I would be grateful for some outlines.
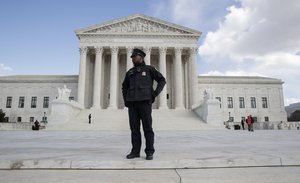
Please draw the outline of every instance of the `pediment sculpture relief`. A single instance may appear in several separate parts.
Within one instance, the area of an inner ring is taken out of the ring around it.
[[[88,31],[85,33],[129,33],[133,32],[156,33],[173,33],[190,34],[189,32],[175,28],[162,24],[147,20],[140,18],[136,18],[138,19],[134,19],[117,23],[106,26],[105,26]]]

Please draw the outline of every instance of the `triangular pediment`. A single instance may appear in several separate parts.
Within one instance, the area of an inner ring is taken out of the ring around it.
[[[115,20],[106,23],[100,24],[85,28],[75,31],[77,35],[88,34],[155,34],[176,35],[191,35],[200,36],[201,32],[188,28],[161,20],[151,17],[139,14],[134,15]]]

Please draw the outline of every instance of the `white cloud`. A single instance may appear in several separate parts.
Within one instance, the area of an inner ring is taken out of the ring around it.
[[[285,102],[285,106],[287,106],[291,104],[300,102],[300,99],[298,98],[286,98],[284,102]]]
[[[157,0],[153,0],[149,3],[150,7],[149,13],[156,17],[159,17],[181,25],[196,29],[201,31],[205,31],[205,29],[213,29],[217,28],[217,24],[222,18],[226,14],[226,10],[224,7],[237,3],[233,0],[221,0],[223,1],[217,0],[163,0],[165,1]]]
[[[203,17],[201,15],[201,14],[204,3],[199,3],[199,1],[195,0],[174,0],[172,6],[173,6],[172,10],[172,17],[174,17],[174,21],[177,22],[185,22],[186,25],[193,26],[193,25],[198,23],[198,21],[200,22],[199,18]]]
[[[267,0],[263,1],[257,0],[240,0],[241,4],[241,7],[232,6],[228,8],[229,13],[225,16],[225,20],[219,23],[219,29],[214,32],[209,32],[206,37],[204,43],[200,48],[200,54],[205,55],[209,55],[220,54],[229,56],[236,61],[240,61],[246,57],[254,58],[258,56],[262,56],[266,54],[270,54],[276,52],[285,52],[294,54],[300,51],[299,45],[300,43],[300,38],[298,35],[300,31],[300,24],[297,23],[300,17],[300,1],[296,0],[280,1],[282,0]]]
[[[286,104],[292,101],[300,101],[300,87],[299,83],[300,79],[300,55],[298,54],[300,50],[300,24],[298,23],[300,19],[300,1],[296,0],[289,0],[285,1],[277,0],[240,0],[241,7],[232,6],[228,8],[228,13],[223,21],[219,23],[219,27],[216,31],[208,33],[203,44],[199,47],[199,53],[203,61],[209,64],[215,64],[220,67],[226,64],[226,69],[231,65],[231,70],[223,70],[217,71],[226,75],[247,74],[253,74],[262,75],[281,79],[285,82],[284,87],[284,93],[286,97]],[[212,73],[208,70],[207,74]]]
[[[186,26],[200,30],[204,33],[202,38],[203,42],[199,49],[200,61],[200,65],[201,75],[245,76],[253,75],[271,77],[281,79],[286,83],[283,85],[286,105],[290,101],[300,101],[300,87],[299,83],[300,79],[300,38],[299,34],[300,30],[300,24],[298,23],[300,19],[300,1],[298,0],[229,0],[167,0],[162,3],[158,3],[156,14],[159,17],[169,17],[170,21]]]
[[[0,64],[0,72],[5,71],[12,71],[12,68],[8,66],[3,65],[5,64]]]
[[[201,22],[201,18],[202,8],[204,4],[205,3],[199,3],[199,0],[169,0],[163,1],[155,0],[150,2],[151,9],[150,7],[151,14],[156,17],[164,17],[168,19],[172,22],[176,23],[190,27],[196,27]]]
[[[245,70],[241,70],[237,69],[238,70],[228,70],[224,72],[223,72],[216,70],[210,71],[204,74],[202,74],[200,75],[207,76],[265,76],[258,73],[252,72],[254,73],[243,71]]]

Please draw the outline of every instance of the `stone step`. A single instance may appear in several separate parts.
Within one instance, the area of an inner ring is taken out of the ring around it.
[[[84,109],[76,116],[69,121],[61,125],[57,125],[53,127],[47,128],[54,130],[97,130],[120,131],[129,130],[128,109],[109,109],[105,110],[93,109]],[[191,110],[168,110],[170,109],[162,110],[158,110],[154,109],[152,113],[153,121],[153,128],[156,130],[193,130],[222,129],[219,127],[214,127],[205,123]],[[92,116],[91,124],[88,123],[88,115],[91,114]]]

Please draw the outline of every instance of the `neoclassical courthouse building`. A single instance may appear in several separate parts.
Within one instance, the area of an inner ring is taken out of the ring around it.
[[[235,77],[213,76],[198,76],[197,69],[197,42],[201,35],[201,32],[162,20],[139,14],[134,15],[115,20],[81,29],[75,31],[80,43],[80,58],[79,75],[30,75],[4,76],[0,77],[0,107],[6,114],[6,120],[10,122],[31,122],[37,120],[45,120],[51,113],[52,101],[58,97],[58,88],[63,88],[64,85],[71,90],[70,100],[77,101],[84,111],[89,109],[98,110],[106,110],[125,109],[121,93],[121,85],[126,71],[132,67],[132,62],[130,56],[133,48],[141,48],[146,52],[145,62],[154,66],[166,77],[167,85],[153,105],[153,110],[167,110],[175,112],[179,110],[192,110],[203,103],[205,91],[210,91],[214,99],[219,100],[218,109],[221,113],[221,123],[228,120],[237,122],[251,114],[258,122],[271,121],[286,121],[286,113],[284,107],[282,86],[283,82],[279,79],[260,77]]]

